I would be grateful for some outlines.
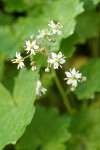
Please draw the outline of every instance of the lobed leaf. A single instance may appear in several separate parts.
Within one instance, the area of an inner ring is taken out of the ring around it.
[[[15,144],[16,142],[21,136],[24,132],[26,127],[31,121],[32,117],[33,117],[35,108],[34,107],[34,101],[36,97],[35,90],[35,84],[38,79],[38,77],[37,73],[34,73],[31,71],[22,70],[16,80],[14,88],[13,95],[11,95],[7,89],[1,84],[0,85],[0,149],[2,149],[5,145],[10,144],[10,143]]]
[[[69,119],[67,117],[61,116],[59,114],[57,109],[45,109],[47,108],[41,106],[37,107],[35,115],[31,123],[27,128],[26,132],[25,133],[21,138],[17,144],[16,147],[16,149],[21,150],[27,149],[28,150],[32,149],[33,150],[37,150],[35,149],[40,148],[40,150],[65,150],[66,148],[67,147],[63,144],[69,140],[70,136],[69,131],[68,133]]]
[[[99,81],[100,75],[100,70],[99,72],[100,64],[100,59],[93,59],[95,60],[91,60],[86,63],[88,64],[86,64],[82,67],[82,71],[83,75],[87,77],[87,81],[79,85],[76,90],[76,94],[79,100],[80,99],[86,99],[93,98],[95,96],[95,92],[100,92],[100,79]]]

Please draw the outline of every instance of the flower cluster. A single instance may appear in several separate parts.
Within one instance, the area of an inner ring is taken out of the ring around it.
[[[46,39],[52,45],[55,41],[56,40],[51,37],[56,34],[56,35],[61,36],[62,34],[61,28],[64,26],[60,25],[60,22],[56,23],[55,24],[53,20],[49,21],[48,25],[50,29],[45,29],[39,30],[39,35],[36,36],[32,35],[29,37],[31,38],[25,41],[25,46],[23,46],[27,56],[23,57],[21,55],[19,52],[16,52],[16,58],[12,60],[11,59],[12,63],[16,63],[18,64],[17,69],[22,68],[25,66],[24,62],[26,58],[30,58],[30,64],[32,71],[36,71],[37,69],[36,64],[34,60],[34,55],[38,54],[36,53],[41,53],[45,55],[47,62],[48,65],[47,66],[45,69],[45,72],[50,72],[52,66],[53,69],[59,69],[59,67],[62,68],[62,65],[66,62],[65,57],[62,53],[61,51],[57,54],[51,49],[49,48],[48,50],[46,43]],[[67,80],[67,84],[70,85],[71,85],[71,90],[74,91],[78,84],[78,82],[83,81],[85,80],[85,76],[83,79],[81,72],[80,74],[79,71],[76,71],[75,68],[71,70],[70,71],[70,72],[65,71],[66,76],[65,80]],[[36,94],[39,96],[41,96],[42,92],[44,95],[45,93],[47,90],[47,89],[42,87],[42,84],[39,80],[36,85]]]

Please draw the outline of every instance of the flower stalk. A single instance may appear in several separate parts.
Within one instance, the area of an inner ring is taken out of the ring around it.
[[[63,88],[58,78],[55,70],[53,69],[52,68],[52,72],[54,79],[54,80],[59,91],[62,98],[64,104],[66,108],[66,109],[70,115],[71,115],[73,111],[69,102],[67,98],[67,96],[63,89]]]

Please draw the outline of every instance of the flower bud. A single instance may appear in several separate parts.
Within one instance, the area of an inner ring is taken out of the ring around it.
[[[50,68],[46,67],[48,68],[45,68],[45,72],[50,72]]]
[[[36,71],[37,70],[36,66],[33,66],[31,67],[32,71]]]

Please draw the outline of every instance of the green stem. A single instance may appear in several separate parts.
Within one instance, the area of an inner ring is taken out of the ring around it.
[[[27,55],[27,56],[22,59],[25,59],[29,57],[31,56],[29,55]]]
[[[59,91],[62,97],[63,102],[69,114],[72,114],[72,110],[73,111],[67,98],[66,93],[65,93],[61,84],[58,78],[54,69],[52,69],[52,73],[53,73],[54,80]]]

